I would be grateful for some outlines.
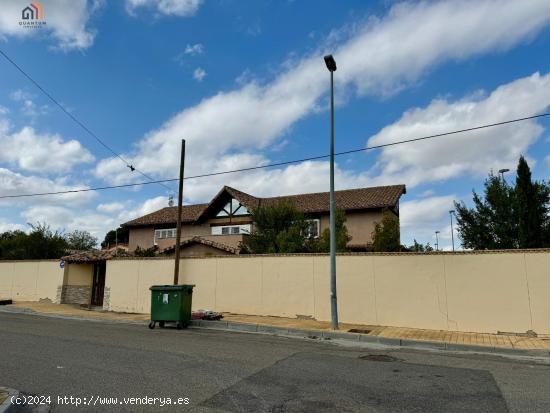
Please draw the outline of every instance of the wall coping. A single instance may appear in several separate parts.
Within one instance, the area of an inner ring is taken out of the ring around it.
[[[44,259],[24,260],[26,259],[20,260],[6,260],[0,259],[0,264],[3,263],[20,263],[47,262],[58,262],[62,260],[60,259]]]
[[[519,254],[532,253],[550,253],[550,248],[541,248],[539,249],[516,249],[494,250],[447,251],[417,252],[356,252],[336,253],[337,256],[399,256],[403,257],[414,256],[454,256],[477,255]],[[265,258],[288,257],[328,257],[330,253],[291,253],[287,254],[249,254],[227,255],[195,256],[187,256],[181,257],[181,260],[198,259],[216,259],[223,258],[227,259],[250,258]],[[116,257],[109,260],[116,261],[139,260],[173,260],[175,257]]]

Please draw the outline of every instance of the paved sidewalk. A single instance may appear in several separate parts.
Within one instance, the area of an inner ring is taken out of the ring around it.
[[[437,342],[452,344],[461,344],[499,348],[531,350],[550,350],[550,335],[535,338],[519,336],[493,334],[473,333],[420,329],[401,327],[374,326],[340,323],[340,332],[348,332],[353,329],[360,330],[370,330],[368,335],[389,338]],[[290,328],[309,329],[327,331],[331,330],[329,322],[304,319],[293,319],[278,317],[268,317],[228,314],[224,314],[224,320],[229,321],[267,325]]]
[[[90,318],[117,321],[149,321],[149,314],[120,313],[105,311],[97,311],[85,309],[77,305],[67,304],[59,304],[35,302],[16,302],[11,305],[5,307],[8,308],[15,308],[25,310],[29,310],[38,313],[67,316],[72,317]]]
[[[383,326],[374,326],[340,323],[340,332],[345,333],[350,331],[374,337],[408,340],[422,341],[475,346],[499,349],[540,350],[550,350],[550,335],[538,337],[526,337],[522,336],[459,332]],[[100,319],[115,321],[123,321],[144,322],[149,320],[149,314],[133,314],[86,310],[73,305],[30,302],[17,302],[10,306],[15,308],[26,309],[39,313],[76,317]],[[224,313],[224,321],[295,329],[310,330],[331,331],[329,322],[325,322],[308,319],[299,319],[276,317],[241,315]]]

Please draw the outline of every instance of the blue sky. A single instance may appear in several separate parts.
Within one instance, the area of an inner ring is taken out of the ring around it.
[[[21,11],[30,0],[6,0],[0,12],[0,48],[118,153],[149,175],[159,179],[177,177],[180,139],[187,139],[187,176],[324,154],[328,152],[328,74],[321,56],[330,52],[336,57],[336,151],[345,150],[511,119],[547,111],[550,104],[550,3],[546,1],[501,1],[377,2],[189,0],[43,1],[46,28],[30,29],[20,26]],[[337,158],[337,189],[403,183],[409,188],[401,203],[403,243],[434,242],[434,231],[441,231],[441,247],[450,248],[449,212],[453,200],[470,200],[472,188],[481,192],[484,178],[491,169],[514,168],[520,153],[528,156],[536,179],[546,179],[550,170],[549,122],[544,119],[431,141]],[[0,193],[8,195],[143,181],[58,109],[10,64],[0,57]],[[0,201],[0,231],[27,228],[26,222],[46,221],[56,229],[87,229],[101,239],[106,231],[129,219],[166,206],[169,191],[158,184],[140,188]],[[186,181],[185,198],[187,203],[208,201],[225,183],[259,196],[328,190],[328,162],[320,161],[267,170]]]

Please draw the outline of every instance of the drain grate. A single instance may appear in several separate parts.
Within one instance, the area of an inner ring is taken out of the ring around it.
[[[398,358],[387,355],[381,354],[367,354],[369,355],[363,355],[358,357],[363,360],[364,360],[380,362],[395,362],[400,360]]]
[[[356,328],[348,330],[348,332],[352,333],[369,334],[370,334],[372,330],[366,329],[354,329]]]

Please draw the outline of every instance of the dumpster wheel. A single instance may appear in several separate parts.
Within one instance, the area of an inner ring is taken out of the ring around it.
[[[148,326],[150,329],[154,329],[156,324],[156,322],[155,321],[151,321]]]

